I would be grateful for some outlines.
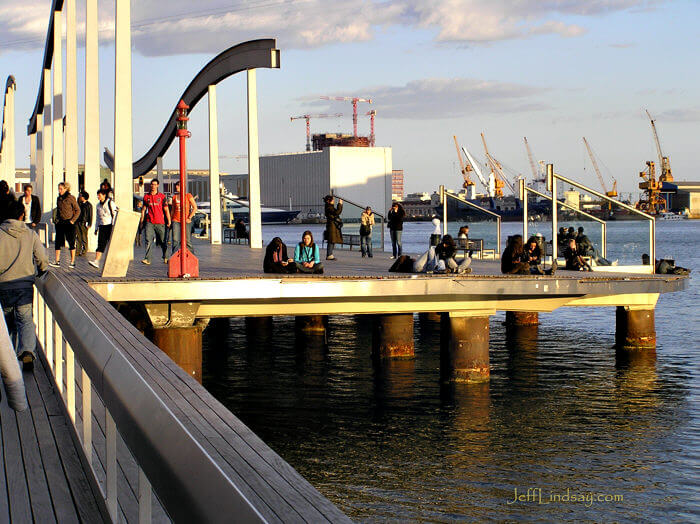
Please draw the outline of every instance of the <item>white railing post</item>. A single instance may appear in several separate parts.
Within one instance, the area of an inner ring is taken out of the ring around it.
[[[117,522],[117,468],[116,445],[116,425],[109,411],[105,405],[106,461],[105,467],[106,471],[106,503],[109,514],[113,522]]]
[[[54,376],[59,391],[62,397],[64,396],[63,375],[63,350],[65,342],[63,337],[61,328],[54,318],[54,330],[55,352]]]
[[[209,159],[210,181],[210,213],[209,236],[211,244],[221,244],[222,229],[221,218],[221,205],[220,184],[219,161],[217,105],[216,92],[216,86],[211,84],[208,88],[209,116]]]
[[[152,520],[152,492],[151,485],[142,469],[139,466],[139,495],[138,499],[139,503],[139,523],[142,524],[150,523]]]
[[[82,381],[81,385],[82,393],[82,417],[83,429],[82,433],[83,439],[83,446],[88,463],[92,468],[92,411],[91,404],[92,392],[91,381],[86,371],[83,368],[82,373]]]
[[[44,338],[45,344],[44,348],[46,359],[53,372],[54,362],[53,358],[54,352],[54,322],[52,313],[47,303],[44,300]]]
[[[547,178],[548,188],[552,194],[552,261],[556,260],[558,255],[557,216],[558,209],[557,186],[557,180],[554,174],[553,164],[547,164],[546,168],[547,170]]]
[[[66,361],[66,401],[68,413],[74,426],[76,423],[76,418],[75,413],[76,409],[75,394],[75,388],[76,384],[75,379],[75,362],[74,353],[70,345],[67,340],[65,343]]]

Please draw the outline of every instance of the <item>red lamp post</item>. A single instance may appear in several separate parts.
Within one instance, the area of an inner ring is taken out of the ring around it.
[[[186,233],[188,209],[189,203],[186,198],[187,191],[186,158],[186,139],[191,137],[191,133],[187,130],[188,113],[189,107],[182,99],[178,105],[176,110],[177,116],[177,129],[176,134],[179,139],[180,167],[180,248],[170,259],[168,263],[168,273],[170,278],[182,278],[199,277],[199,267],[198,260],[187,248],[187,238]]]

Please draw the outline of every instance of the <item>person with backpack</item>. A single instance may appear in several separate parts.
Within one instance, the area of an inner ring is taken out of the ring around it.
[[[76,223],[80,215],[80,208],[75,198],[70,192],[71,187],[68,182],[62,182],[58,184],[58,194],[54,218],[55,226],[55,261],[48,264],[53,267],[60,267],[60,250],[67,242],[69,249],[71,258],[69,268],[75,268],[75,260],[76,252],[75,248],[76,232]]]
[[[109,196],[109,191],[106,189],[100,189],[97,194],[98,202],[96,207],[95,224],[95,233],[98,237],[98,243],[95,255],[95,260],[88,263],[96,268],[100,267],[99,263],[110,239],[117,210],[113,200]]]

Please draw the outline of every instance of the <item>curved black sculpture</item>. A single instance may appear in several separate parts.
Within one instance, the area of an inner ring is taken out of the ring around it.
[[[207,92],[210,85],[214,85],[232,75],[248,69],[263,68],[280,68],[280,52],[276,47],[276,39],[261,39],[242,43],[232,47],[223,52],[210,61],[195,77],[173,106],[173,112],[168,119],[164,128],[159,137],[147,153],[133,164],[133,174],[134,178],[144,175],[154,167],[158,157],[163,156],[176,136],[175,107],[182,98],[190,107],[190,111]]]

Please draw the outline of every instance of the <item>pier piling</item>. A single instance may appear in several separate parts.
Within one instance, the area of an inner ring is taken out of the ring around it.
[[[410,358],[414,358],[414,336],[413,331],[414,323],[413,314],[389,314],[375,315],[373,320],[372,341],[372,351],[374,359]]]
[[[489,318],[488,314],[458,315],[451,313],[443,313],[441,324],[441,377],[443,382],[481,382],[489,380],[490,373],[489,364]]]
[[[626,306],[618,306],[616,310],[616,346],[620,349],[655,349],[656,345],[655,318],[654,309],[638,309]]]
[[[328,317],[323,315],[313,315],[309,316],[295,316],[295,329],[299,332],[306,334],[316,334],[321,335],[325,333],[328,325]]]
[[[201,383],[202,379],[202,327],[197,325],[186,327],[171,327],[155,328],[153,342],[179,366],[191,376]]]
[[[506,317],[505,322],[507,326],[517,327],[520,326],[535,326],[539,324],[538,312],[507,311],[506,312]]]

